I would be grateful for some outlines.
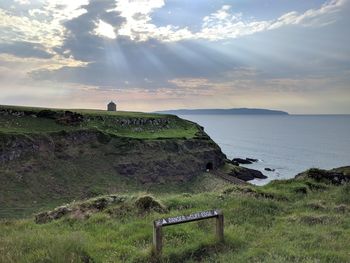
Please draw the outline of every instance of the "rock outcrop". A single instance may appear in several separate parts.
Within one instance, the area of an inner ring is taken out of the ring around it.
[[[331,183],[337,185],[346,183],[350,182],[350,167],[342,167],[330,170],[326,170],[314,168],[308,170],[299,174],[294,178],[298,179],[305,179],[310,178],[320,182]]]
[[[256,162],[259,160],[255,159],[249,158],[244,159],[240,158],[234,158],[233,160],[232,158],[232,163],[235,164],[235,163],[242,164],[253,164],[251,163]]]
[[[265,179],[268,177],[264,175],[264,174],[257,170],[247,168],[243,167],[234,167],[236,168],[232,169],[230,173],[228,174],[234,177],[244,181],[248,181],[256,179]]]
[[[39,213],[35,215],[35,222],[38,224],[42,224],[50,222],[54,220],[57,220],[65,216],[70,216],[76,218],[81,218],[79,219],[88,218],[92,214],[101,211],[105,209],[109,206],[115,204],[124,202],[125,197],[116,195],[109,195],[107,196],[103,196],[76,203],[74,202],[70,204],[65,205],[58,207],[51,211],[47,211]]]

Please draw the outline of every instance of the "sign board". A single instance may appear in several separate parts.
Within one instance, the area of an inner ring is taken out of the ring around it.
[[[162,231],[162,227],[179,224],[195,221],[207,219],[212,218],[216,218],[216,234],[217,238],[220,242],[224,240],[224,220],[223,213],[219,210],[211,210],[207,211],[203,211],[187,215],[172,217],[156,220],[154,221],[153,234],[153,241],[154,249],[157,255],[160,255],[162,250],[162,242],[163,236]]]
[[[195,221],[205,219],[216,217],[221,213],[220,211],[216,210],[208,210],[210,211],[205,211],[194,213],[189,215],[173,217],[157,220],[155,221],[155,225],[158,226],[165,226],[179,224],[187,222]]]

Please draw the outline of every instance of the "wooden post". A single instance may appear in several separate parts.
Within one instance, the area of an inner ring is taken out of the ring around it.
[[[220,211],[217,216],[216,219],[216,236],[219,242],[223,242],[224,240],[224,217],[222,212]]]
[[[158,225],[156,221],[154,222],[153,233],[153,246],[155,250],[155,253],[157,256],[161,255],[162,251],[162,225]]]

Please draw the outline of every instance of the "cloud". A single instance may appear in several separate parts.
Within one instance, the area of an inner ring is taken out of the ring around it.
[[[218,76],[222,73],[233,69],[240,64],[234,58],[218,50],[208,48],[204,43],[190,41],[179,43],[166,43],[156,40],[152,40],[141,42],[135,42],[126,37],[119,37],[115,40],[92,37],[83,35],[82,38],[73,38],[77,41],[74,42],[69,39],[64,45],[64,49],[60,50],[63,54],[70,55],[76,59],[87,61],[86,65],[79,67],[64,67],[54,70],[41,70],[33,72],[31,75],[37,79],[47,79],[77,83],[82,83],[105,87],[106,86],[122,87],[126,88],[141,87],[156,89],[160,87],[169,85],[168,79],[188,77],[195,77],[197,78]],[[77,43],[83,42],[86,44],[81,48]],[[127,80],[128,85],[125,85]]]
[[[324,25],[334,22],[337,13],[349,0],[332,0],[325,2],[319,9],[309,9],[302,13],[294,12],[286,13],[275,19],[258,21],[253,19],[246,19],[242,13],[233,13],[230,5],[224,5],[218,10],[203,18],[201,29],[197,31],[190,30],[187,26],[181,27],[173,25],[157,26],[152,19],[152,15],[156,10],[164,7],[166,3],[162,0],[97,0],[93,1],[83,0],[72,1],[68,0],[44,0],[42,5],[27,4],[27,0],[17,0],[21,3],[26,3],[24,11],[20,12],[11,9],[5,10],[0,8],[0,27],[2,34],[0,41],[8,43],[16,41],[39,43],[48,49],[52,49],[67,42],[67,29],[70,35],[79,35],[78,29],[80,25],[82,33],[78,37],[82,38],[82,34],[114,38],[120,36],[129,38],[134,41],[147,41],[153,39],[165,42],[174,42],[186,40],[203,40],[216,41],[235,38],[256,33],[275,29],[290,25],[317,26]]]
[[[33,70],[29,75],[38,80],[47,80],[99,86],[103,88],[110,87],[130,89],[143,87],[155,90],[175,84],[168,80],[188,78],[198,79],[207,78],[220,78],[224,81],[237,68],[248,67],[256,63],[246,60],[254,58],[264,67],[269,67],[277,72],[272,66],[281,71],[281,63],[289,74],[300,66],[303,62],[293,65],[293,57],[284,59],[289,63],[280,62],[283,56],[273,57],[274,54],[265,54],[266,49],[272,51],[264,45],[256,45],[247,49],[248,44],[243,41],[237,41],[225,47],[225,40],[243,35],[250,35],[255,32],[280,28],[284,25],[308,22],[323,15],[335,13],[344,4],[346,0],[334,0],[326,3],[319,8],[310,10],[299,14],[295,12],[270,21],[252,21],[244,22],[244,15],[239,13],[233,14],[230,5],[224,5],[220,9],[204,18],[202,29],[196,33],[192,33],[186,28],[184,32],[172,26],[158,27],[152,24],[152,13],[165,5],[164,1],[128,0],[116,1],[104,0],[98,0],[81,5],[75,4],[74,8],[67,5],[59,7],[63,10],[70,10],[70,14],[76,14],[69,19],[61,20],[62,32],[60,43],[51,49],[61,58],[84,62],[79,65],[65,65],[60,68],[43,68]],[[267,64],[257,58],[262,54],[271,62]],[[275,52],[286,53],[284,48]],[[207,40],[216,40],[215,45]],[[307,71],[303,67],[298,71]],[[52,10],[51,5],[45,10]],[[237,78],[244,78],[241,73]],[[244,51],[239,52],[237,47]]]
[[[36,58],[49,59],[53,57],[53,54],[50,53],[46,51],[44,47],[40,44],[27,42],[14,42],[10,43],[0,43],[0,54],[2,53],[14,55],[18,57],[27,58]]]
[[[328,24],[335,20],[334,14],[340,11],[342,6],[348,1],[346,0],[330,0],[325,3],[318,9],[312,9],[308,10],[303,13],[299,13],[294,11],[285,14],[274,20],[260,21],[245,21],[241,13],[233,14],[231,12],[231,6],[227,5],[222,6],[222,8],[216,12],[204,18],[201,32],[193,34],[192,38],[198,38],[212,40],[221,40],[231,38],[237,38],[241,36],[249,35],[260,32],[276,29],[283,26],[292,25],[317,26]]]
[[[194,32],[185,27],[181,28],[173,25],[161,26],[156,26],[152,21],[151,15],[155,10],[164,6],[164,1],[160,0],[155,1],[139,0],[122,0],[118,2],[117,9],[121,12],[121,16],[125,18],[126,22],[118,31],[119,35],[127,36],[136,41],[146,41],[153,38],[162,41],[177,41],[193,39],[201,39],[215,41],[226,39],[232,39],[256,33],[275,29],[289,25],[317,26],[331,24],[335,19],[334,14],[341,10],[342,6],[346,4],[348,0],[330,0],[325,3],[318,9],[309,9],[303,13],[291,12],[284,14],[276,19],[263,21],[259,21],[251,19],[246,21],[242,13],[231,13],[231,5],[224,5],[217,11],[203,18],[202,26],[200,31]]]
[[[117,11],[113,11],[116,5],[113,1],[105,0],[101,0],[97,1],[93,1],[86,5],[81,6],[86,12],[77,17],[67,21],[64,23],[65,31],[64,41],[61,46],[55,48],[55,51],[66,57],[73,56],[75,59],[83,61],[95,61],[104,56],[104,38],[100,36],[99,27],[102,23],[105,27],[109,25],[107,34],[111,35],[116,33],[110,28],[112,24],[115,31],[124,23],[124,18],[120,17],[120,13]]]
[[[22,5],[26,5],[30,4],[30,1],[28,0],[14,0],[14,2],[19,4]]]
[[[330,0],[325,3],[318,9],[311,9],[301,14],[297,12],[290,12],[285,14],[280,17],[270,25],[269,29],[275,29],[287,25],[296,25],[300,24],[306,26],[321,26],[329,24],[336,20],[335,14],[338,13],[345,4],[348,3],[348,0]]]

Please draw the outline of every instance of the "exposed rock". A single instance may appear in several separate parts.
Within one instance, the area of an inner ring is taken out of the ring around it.
[[[259,171],[253,169],[249,169],[244,167],[238,167],[237,169],[233,169],[230,173],[230,175],[245,181],[248,181],[256,179],[266,179],[267,177]]]
[[[253,162],[249,160],[240,158],[235,158],[231,161],[234,162],[235,162],[239,164],[252,164]]]
[[[48,110],[42,110],[37,113],[37,117],[41,118],[56,119],[58,117],[58,113],[56,111]]]
[[[340,169],[340,168],[332,170],[325,170],[314,168],[308,170],[302,173],[298,174],[295,178],[300,179],[310,178],[315,180],[319,182],[322,181],[322,182],[326,182],[338,185],[350,182],[350,175],[345,172],[342,171],[349,169],[349,167],[343,167],[343,170]]]
[[[207,169],[208,163],[215,170],[223,165],[226,157],[221,151],[219,147],[210,140],[188,139],[184,140],[174,139],[147,141],[133,140],[129,140],[125,154],[116,156],[114,166],[116,172],[120,175],[133,178],[144,183],[151,183],[169,181],[176,181],[181,182],[186,181],[199,174]],[[118,150],[123,152],[122,147]]]
[[[61,206],[52,211],[39,213],[35,217],[35,221],[38,225],[39,224],[47,223],[53,220],[56,220],[64,216],[70,212],[72,211],[72,209],[68,207],[64,206]]]
[[[79,203],[74,203],[59,207],[53,210],[40,213],[35,216],[35,222],[38,224],[42,224],[50,222],[54,220],[57,220],[65,216],[70,216],[76,218],[82,219],[87,217],[94,213],[101,211],[105,209],[109,206],[113,204],[124,202],[125,198],[122,196],[112,195],[107,196],[103,196],[92,199]]]
[[[268,168],[264,168],[265,171],[274,172],[275,170],[276,169]]]
[[[9,108],[0,108],[0,115],[5,116],[12,116],[16,117],[29,116],[36,116],[34,111],[28,110],[26,109],[25,111],[17,110]]]
[[[16,160],[24,159],[26,156],[35,157],[41,154],[46,155],[52,154],[54,152],[63,152],[68,149],[66,148],[79,146],[88,142],[97,141],[101,133],[94,131],[75,131],[71,132],[64,132],[52,133],[50,137],[37,134],[32,134],[31,137],[23,135],[0,134],[0,164],[7,163]],[[61,157],[70,155],[64,154],[60,154]]]
[[[254,162],[258,162],[258,159],[248,158],[246,158],[247,161]]]
[[[56,122],[63,125],[77,125],[83,122],[84,118],[83,115],[73,112],[69,111],[65,111],[62,115],[56,118]]]
[[[229,163],[233,164],[231,165],[239,166],[239,163],[235,161],[229,161]]]
[[[108,158],[117,175],[129,177],[144,183],[149,183],[171,181],[183,182],[188,180],[206,170],[208,163],[214,170],[225,164],[226,157],[218,146],[211,140],[206,138],[202,139],[197,138],[189,139],[144,140],[120,137],[112,137],[101,132],[92,130],[86,131],[64,131],[50,134],[49,136],[37,134],[33,134],[29,136],[4,134],[0,136],[0,164],[8,164],[16,159],[24,167],[27,159],[55,158],[69,163],[80,157],[85,151],[87,155],[99,154],[98,158],[103,159]],[[95,145],[87,151],[82,149],[88,145]],[[34,173],[35,171],[26,170],[26,174]],[[45,167],[37,167],[35,168],[44,171]]]

